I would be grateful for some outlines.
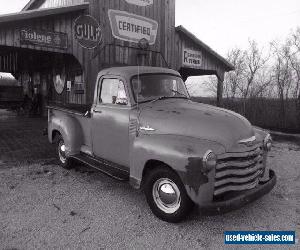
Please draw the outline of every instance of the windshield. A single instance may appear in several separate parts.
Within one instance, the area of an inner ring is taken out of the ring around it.
[[[164,74],[150,74],[148,75],[144,75],[136,76],[132,78],[132,85],[135,99],[140,103],[166,98],[183,98],[187,99],[189,96],[184,83],[180,77],[172,75]]]

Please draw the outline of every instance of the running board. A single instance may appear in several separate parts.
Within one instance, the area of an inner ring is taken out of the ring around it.
[[[129,181],[129,172],[120,168],[117,164],[111,163],[105,160],[96,159],[92,157],[85,154],[78,154],[70,157],[81,162],[91,167],[96,169],[105,174],[111,177],[120,181]]]

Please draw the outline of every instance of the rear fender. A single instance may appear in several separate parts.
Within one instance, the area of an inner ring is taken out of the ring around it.
[[[76,119],[76,118],[68,114],[61,111],[53,110],[51,116],[49,111],[48,128],[48,138],[50,142],[50,143],[54,143],[53,133],[57,132],[63,137],[66,147],[66,153],[68,156],[78,154],[80,151],[81,147],[83,144],[83,136],[82,129],[80,124]]]

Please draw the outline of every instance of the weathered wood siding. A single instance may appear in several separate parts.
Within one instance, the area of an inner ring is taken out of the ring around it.
[[[32,68],[36,68],[35,71],[41,70],[42,64],[46,64],[45,60],[52,63],[47,71],[48,72],[40,72],[42,78],[47,78],[48,84],[53,85],[52,77],[54,76],[56,71],[65,68],[65,74],[66,80],[70,80],[74,78],[72,75],[75,70],[81,70],[80,65],[86,65],[84,58],[84,49],[74,42],[73,35],[73,26],[74,20],[83,12],[75,12],[48,18],[39,18],[20,22],[16,22],[12,28],[11,24],[0,24],[0,71],[14,73],[18,71],[32,72]],[[20,32],[25,29],[38,31],[57,32],[66,34],[68,45],[66,49],[41,46],[34,44],[22,44],[20,40]],[[73,81],[71,92],[67,92],[66,87],[61,95],[57,94],[52,86],[50,86],[50,93],[52,101],[64,103],[75,103],[82,104],[86,103],[86,87],[87,83],[85,79],[81,79],[83,93],[79,94],[75,91],[78,85],[78,83]],[[12,50],[14,48],[27,49],[7,53],[6,51]],[[68,58],[72,55],[73,59],[66,60],[64,55],[70,55]],[[44,56],[39,55],[41,52],[45,52]]]
[[[72,28],[74,20],[81,13],[68,13],[70,14],[59,15],[52,18],[38,18],[19,22],[15,22],[12,27],[11,23],[4,24],[0,24],[0,46],[4,46],[17,48],[30,49],[38,51],[42,51],[62,53],[75,54],[74,55],[82,53],[81,48],[78,48],[77,44],[73,44],[73,32]],[[44,46],[40,46],[36,44],[27,44],[21,43],[20,35],[22,30],[26,30],[43,31],[55,32],[62,33],[67,35],[68,45],[66,49],[62,48],[48,47]]]
[[[10,71],[11,70],[16,71],[17,64],[24,63],[24,60],[18,60],[19,53],[10,55],[3,54],[4,50],[16,48],[26,49],[30,49],[32,54],[38,52],[48,52],[44,55],[49,57],[52,61],[52,71],[59,67],[65,71],[66,79],[68,81],[68,72],[72,72],[78,70],[83,72],[74,80],[71,92],[65,91],[60,95],[52,91],[54,99],[60,102],[81,103],[91,103],[97,74],[100,70],[106,67],[125,65],[143,65],[169,67],[178,70],[183,69],[182,60],[183,49],[187,48],[201,52],[203,61],[200,71],[215,72],[225,72],[220,62],[214,59],[214,56],[187,37],[182,34],[175,31],[175,0],[153,0],[153,4],[146,6],[140,6],[129,3],[125,0],[43,0],[35,2],[30,9],[55,7],[86,2],[90,3],[88,11],[79,11],[30,19],[25,21],[21,21],[5,24],[0,24],[0,70]],[[149,47],[142,60],[138,60],[141,52],[137,43],[121,40],[113,36],[108,14],[110,10],[115,10],[122,11],[151,19],[158,23],[158,29],[155,43]],[[99,46],[94,49],[89,49],[83,48],[75,38],[74,31],[74,24],[76,19],[83,14],[92,16],[100,25],[103,37],[102,42]],[[24,44],[20,42],[20,31],[23,29],[28,29],[40,31],[57,32],[67,35],[67,48],[61,48],[47,47],[34,44]],[[84,94],[78,94],[81,90]],[[69,55],[67,58],[62,55]],[[13,61],[15,56],[17,61]],[[82,66],[77,69],[79,64]]]
[[[89,0],[90,4],[89,14],[95,18],[99,23],[101,27],[103,35],[103,43],[95,49],[91,50],[86,49],[80,46],[78,42],[74,39],[74,20],[83,13],[72,13],[46,18],[40,18],[14,24],[14,29],[9,25],[0,25],[0,46],[16,47],[42,51],[72,54],[79,62],[82,66],[85,78],[84,80],[86,88],[86,97],[88,102],[92,101],[95,82],[97,74],[101,68],[118,65],[136,65],[139,63],[144,65],[169,67],[171,63],[174,45],[175,29],[175,1],[171,0],[154,0],[152,5],[144,7],[130,4],[124,0]],[[154,20],[158,23],[158,30],[155,44],[150,46],[149,51],[144,59],[138,62],[138,57],[139,49],[136,43],[119,40],[113,37],[108,15],[108,10],[115,10],[124,11]],[[65,33],[68,37],[68,49],[61,49],[28,44],[25,45],[20,43],[20,29],[29,28],[33,30],[42,30]],[[60,1],[48,0],[38,7],[50,7],[69,4],[72,2],[62,0]],[[73,96],[66,99],[73,100]]]
[[[175,48],[172,61],[172,68],[179,70],[186,67],[183,64],[183,52],[184,48],[189,49],[200,52],[202,55],[202,62],[200,70],[205,74],[205,70],[208,74],[212,72],[218,73],[221,78],[225,71],[223,66],[222,63],[217,60],[216,59],[211,53],[206,50],[202,48],[188,37],[176,31],[175,36]]]
[[[9,52],[0,52],[0,72],[4,72],[13,73],[17,71],[18,67],[17,65],[18,61],[18,56],[17,52],[11,52],[7,51]]]
[[[97,19],[102,27],[104,36],[104,41],[105,45],[112,44],[116,45],[115,49],[106,49],[104,57],[100,56],[101,63],[109,63],[113,61],[117,63],[132,64],[132,63],[136,64],[136,60],[132,62],[135,58],[136,51],[132,50],[126,51],[127,50],[121,51],[119,46],[130,47],[138,47],[135,43],[128,42],[119,40],[113,37],[108,16],[108,11],[109,9],[124,11],[152,19],[158,22],[158,32],[155,45],[150,46],[150,50],[157,52],[162,54],[163,58],[159,59],[162,61],[166,60],[169,65],[170,63],[172,45],[172,33],[174,33],[175,19],[175,1],[171,0],[154,0],[153,5],[142,7],[127,3],[125,0],[90,0],[90,14]]]

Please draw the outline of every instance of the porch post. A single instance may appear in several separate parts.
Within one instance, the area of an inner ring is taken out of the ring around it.
[[[223,105],[223,96],[224,80],[224,73],[217,73],[216,75],[218,79],[217,92],[217,105],[218,107],[222,107]]]

